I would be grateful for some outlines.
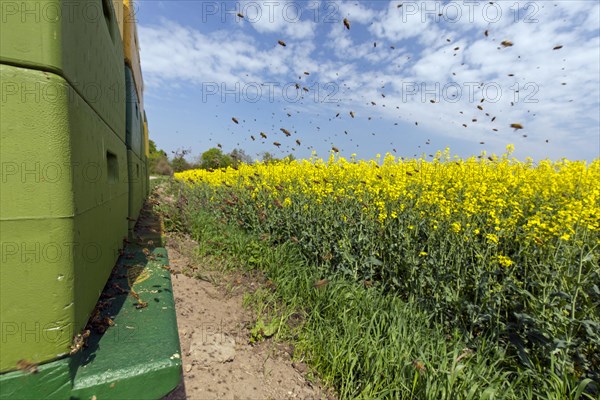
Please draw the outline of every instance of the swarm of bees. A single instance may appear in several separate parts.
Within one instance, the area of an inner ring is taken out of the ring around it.
[[[306,97],[302,92],[309,93],[313,90],[311,88],[309,91],[309,85],[304,86],[298,82],[302,82],[302,79],[309,80],[309,78],[304,78],[311,74],[307,71],[303,71],[303,77],[300,69],[295,74],[298,80],[293,85],[299,92],[297,93],[302,100]],[[291,147],[293,142],[291,140],[289,144],[285,140],[281,140],[277,134],[276,129],[276,125],[274,122],[271,127],[272,128],[271,132],[277,137],[271,137],[280,140],[278,141],[272,142],[274,146],[278,147],[278,148],[283,146],[287,148],[291,148],[294,152],[296,149],[296,147]],[[458,46],[459,42],[456,38],[447,37],[440,40],[445,40],[450,45],[444,47],[444,51],[447,51],[447,49],[452,49],[455,53],[454,55],[461,50],[469,50],[461,48],[465,46]],[[490,111],[494,108],[494,104],[490,104],[488,108],[486,105],[486,111],[482,105],[476,105],[477,110],[481,111],[485,113],[485,120],[492,122],[492,123],[496,121],[496,116],[491,116],[489,111]],[[456,125],[462,124],[463,127],[467,128],[468,124],[472,126],[477,125],[478,118],[468,117],[467,116],[468,113],[459,112],[463,116],[464,120],[456,123]],[[368,43],[368,44],[372,43],[372,48],[379,48],[372,52],[379,54],[380,51],[384,51],[387,46],[394,51],[395,47],[389,43],[381,42],[381,39],[378,43],[377,41]],[[506,39],[497,44],[499,50],[503,48],[506,48],[515,46],[514,41]],[[369,100],[363,98],[366,105],[386,107],[385,100],[381,100],[381,103]],[[327,142],[331,143],[331,151],[336,152],[340,152],[341,147],[334,146],[334,144],[338,145],[338,143],[330,141],[331,137],[326,137],[328,138],[323,138],[323,142]],[[351,21],[348,19],[352,16],[350,15],[342,19],[343,25],[343,30],[350,30],[351,26]],[[256,135],[250,135],[248,131],[247,139],[249,136],[252,141],[256,141],[256,139],[267,139],[267,134],[263,132],[260,132],[260,138]],[[284,128],[280,128],[280,131],[284,134],[286,138],[292,136],[292,132],[296,132],[293,125],[289,125],[293,128],[291,131]],[[523,125],[519,123],[514,123],[509,126],[516,131],[524,129]],[[492,32],[489,31],[492,29],[485,29],[482,35],[486,38],[490,38]],[[231,119],[235,124],[241,124],[242,121],[246,125],[246,120],[239,120],[233,116]],[[287,43],[283,40],[277,40],[277,45],[283,47],[287,47]],[[559,50],[563,48],[563,44],[555,44],[552,48],[552,50]],[[349,111],[349,114],[352,119],[355,119],[356,117],[355,111]],[[439,99],[432,99],[428,101],[432,104],[440,103]],[[380,84],[381,89],[385,89],[386,85],[386,82],[382,80]],[[348,90],[352,89],[349,84],[343,83],[343,86]],[[366,115],[366,116],[369,121],[377,119],[374,115],[373,117]],[[295,143],[297,146],[301,146],[301,141],[295,138]],[[238,13],[238,18],[244,18],[244,14]],[[453,76],[457,76],[458,71],[454,72],[450,71]],[[516,75],[513,73],[509,73],[507,77],[513,77]],[[413,119],[415,126],[419,126],[419,121],[416,121]],[[401,3],[397,5],[398,10],[404,5]],[[341,117],[338,111],[335,115],[335,118]],[[478,88],[482,88],[485,83],[481,82]],[[380,92],[381,97],[385,99],[386,95]],[[287,116],[291,118],[292,114],[289,112],[287,112]],[[492,128],[492,131],[498,132],[498,128]],[[412,56],[406,56],[406,60],[410,60]],[[511,106],[515,106],[515,102],[510,102]],[[316,125],[316,129],[320,132],[320,127]],[[280,126],[284,124],[288,124],[280,120],[281,124]],[[481,99],[480,103],[484,103],[485,99]],[[333,121],[333,117],[329,117],[329,121]],[[398,122],[394,122],[394,126],[398,126]],[[312,146],[307,146],[308,150],[314,147]],[[396,109],[400,110],[400,107],[396,105]],[[219,148],[223,148],[220,144],[217,144]],[[313,124],[313,121],[309,121],[308,124]],[[479,141],[480,144],[484,144],[484,141]],[[494,38],[490,41],[495,41],[498,39]],[[341,73],[334,74],[339,77]],[[344,131],[345,134],[348,135],[348,131]],[[562,84],[563,85],[567,84],[564,81]],[[275,117],[275,112],[271,114]],[[403,115],[399,118],[403,120]],[[336,134],[331,134],[334,136],[339,136]],[[261,143],[265,144],[265,141],[261,141]],[[392,150],[396,153],[396,148]],[[527,137],[527,135],[522,135],[523,137]],[[464,66],[465,62],[460,65]],[[360,113],[360,109],[356,111]],[[373,131],[372,135],[376,135]],[[394,145],[393,141],[390,145]],[[497,111],[502,112],[502,109]],[[429,141],[425,144],[430,144]],[[456,98],[456,95],[452,96]],[[340,105],[336,106],[340,108]],[[296,113],[300,113],[297,110]],[[469,118],[469,121],[465,120]],[[401,65],[398,66],[400,69]],[[519,58],[521,56],[516,56]],[[452,47],[449,46],[452,44]]]

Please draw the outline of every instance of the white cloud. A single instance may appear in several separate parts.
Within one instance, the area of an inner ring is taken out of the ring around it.
[[[344,1],[340,1],[333,4],[337,9],[340,18],[347,18],[351,23],[367,24],[372,22],[376,14],[375,10],[371,9],[356,1],[352,0],[348,0]]]
[[[162,25],[151,27],[139,25],[139,33],[142,51],[143,69],[149,87],[159,85],[169,85],[175,82],[190,82],[198,84],[205,82],[215,82],[232,83],[261,78],[266,75],[280,76],[290,71],[286,58],[295,51],[287,52],[275,46],[267,50],[260,50],[257,43],[251,36],[240,33],[221,31],[202,33],[194,29],[182,26],[170,21],[163,21]]]
[[[242,7],[246,12],[245,19],[254,29],[260,33],[271,33],[280,35],[284,39],[291,39],[300,40],[314,37],[316,22],[302,18],[303,10],[301,3],[292,0],[276,1],[262,1],[246,0],[242,3]]]
[[[407,2],[403,3],[403,7],[398,8],[396,2],[391,2],[386,9],[382,11],[377,15],[369,29],[372,34],[379,38],[384,38],[396,42],[407,39],[414,39],[425,45],[430,44],[439,37],[439,28],[432,23],[430,19],[425,16],[428,5],[436,5],[438,2],[428,1],[421,2]]]

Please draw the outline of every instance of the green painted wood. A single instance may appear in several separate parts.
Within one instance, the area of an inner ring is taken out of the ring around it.
[[[168,265],[167,250],[161,247],[160,224],[153,214],[145,211],[141,217],[134,236],[137,240],[126,247],[105,287],[100,301],[106,305],[100,312],[100,318],[109,317],[114,323],[101,334],[93,329],[84,349],[74,355],[39,366],[39,373],[33,374],[17,371],[0,374],[0,399],[89,399],[95,396],[99,399],[159,399],[174,389],[181,380],[181,355],[170,272],[163,267]],[[138,300],[133,294],[134,291],[142,302],[149,303],[145,308],[136,308]]]
[[[52,72],[65,78],[82,98],[90,105],[121,140],[125,141],[124,75],[124,51],[118,24],[111,1],[103,0],[70,1],[66,0],[45,0],[43,1],[3,1],[1,7],[2,22],[0,26],[0,63]],[[37,87],[19,88],[20,93],[28,91],[28,97],[45,95]]]
[[[26,400],[35,399],[69,399],[71,390],[71,368],[69,359],[61,359],[61,360],[38,366],[38,373],[29,373],[18,371],[11,372],[0,375],[0,399],[13,400],[22,399]]]
[[[181,355],[170,272],[163,267],[169,265],[166,249],[159,247],[153,247],[160,243],[160,225],[154,224],[153,231],[143,229],[149,225],[148,218],[141,216],[140,222],[142,233],[137,230],[140,240],[127,247],[126,253],[120,260],[106,288],[111,288],[114,283],[129,293],[122,293],[117,289],[112,289],[113,299],[107,313],[114,316],[114,326],[109,327],[103,336],[92,336],[82,356],[82,363],[76,374],[72,396],[78,399],[87,399],[95,395],[98,399],[105,398],[121,398],[154,399],[164,396],[176,387],[181,378]],[[140,300],[149,304],[144,308],[135,308],[138,301],[131,293],[131,288],[139,296]],[[145,257],[144,248],[150,255]]]
[[[0,109],[0,156],[2,160],[2,177],[0,193],[0,245],[2,249],[2,267],[0,271],[0,325],[2,329],[2,345],[0,349],[0,372],[13,371],[21,358],[36,363],[44,363],[68,353],[73,334],[83,328],[119,254],[123,238],[127,236],[128,188],[127,154],[125,144],[61,76],[52,73],[0,64],[0,78],[2,82]],[[36,98],[5,91],[12,87],[37,87],[43,93],[53,94]]]

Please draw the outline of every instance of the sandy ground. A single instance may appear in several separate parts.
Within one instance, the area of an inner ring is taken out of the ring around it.
[[[181,271],[202,272],[202,266],[195,264],[193,252],[196,245],[192,240],[179,236],[167,236],[164,244],[168,251],[173,275],[173,284],[179,332],[183,358],[183,382],[177,389],[167,396],[165,400],[186,399],[325,399],[333,398],[312,379],[307,378],[308,368],[304,363],[292,361],[293,348],[288,345],[267,340],[255,345],[249,344],[249,336],[252,325],[252,314],[242,306],[243,293],[260,284],[251,277],[232,274],[225,275],[213,271],[201,274],[205,280],[184,275]],[[242,282],[239,286],[231,285]]]

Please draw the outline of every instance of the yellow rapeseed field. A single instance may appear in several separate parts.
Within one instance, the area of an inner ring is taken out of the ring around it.
[[[267,207],[291,206],[298,195],[310,198],[318,204],[327,198],[352,198],[362,201],[364,211],[373,215],[382,223],[390,218],[397,218],[409,204],[429,223],[431,229],[437,229],[443,221],[456,233],[467,231],[476,236],[486,230],[486,239],[494,245],[505,238],[532,241],[541,245],[547,240],[555,237],[568,242],[578,229],[596,232],[600,229],[600,159],[587,164],[582,161],[542,161],[535,165],[530,159],[523,162],[510,158],[511,145],[506,154],[499,156],[463,158],[451,157],[448,151],[438,153],[432,162],[421,159],[404,160],[388,154],[375,160],[365,161],[332,156],[327,161],[314,158],[307,160],[266,164],[261,163],[211,171],[199,169],[186,171],[175,175],[177,179],[194,184],[203,183],[216,187],[225,186],[248,190]],[[510,259],[503,258],[502,264],[510,265]]]
[[[307,267],[321,278],[342,279],[363,286],[374,287],[424,309],[437,321],[441,330],[458,328],[471,340],[502,344],[516,355],[512,369],[549,365],[560,359],[576,380],[587,378],[597,380],[600,369],[600,251],[600,161],[520,161],[510,157],[514,147],[508,145],[506,153],[500,156],[484,154],[466,159],[452,156],[448,150],[436,154],[433,160],[396,158],[390,154],[368,161],[341,158],[333,153],[327,161],[314,157],[308,160],[259,163],[218,170],[190,170],[175,175],[184,187],[180,193],[197,211],[208,212],[275,246],[286,242],[299,249]]]

